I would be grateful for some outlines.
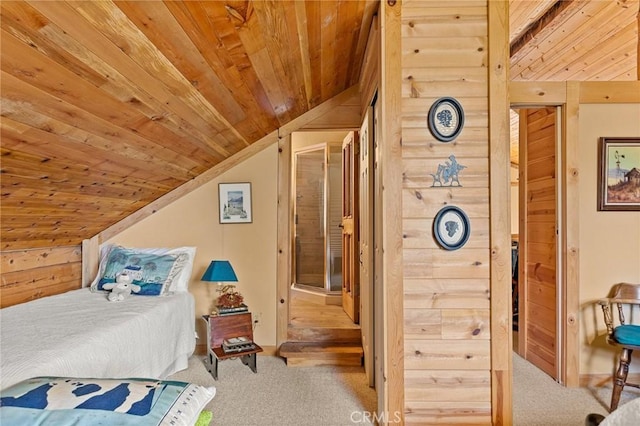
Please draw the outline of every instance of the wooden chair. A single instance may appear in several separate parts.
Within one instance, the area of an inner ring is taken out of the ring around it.
[[[631,355],[634,350],[640,350],[640,325],[630,324],[633,317],[640,317],[640,285],[620,283],[613,287],[610,293],[611,297],[599,301],[598,303],[602,308],[607,329],[607,342],[612,345],[621,349],[619,364],[614,377],[614,383],[611,401],[610,412],[616,409],[624,386],[631,386],[640,389],[640,384],[636,384],[627,382],[628,369],[631,361]],[[613,305],[617,308],[618,318],[614,320],[612,309]],[[636,322],[640,321],[640,318],[636,318]]]

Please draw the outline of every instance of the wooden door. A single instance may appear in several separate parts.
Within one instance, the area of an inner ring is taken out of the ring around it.
[[[344,310],[354,323],[359,323],[359,272],[358,233],[358,188],[357,184],[358,178],[358,156],[355,132],[350,132],[344,140],[342,147],[342,236],[343,261],[342,268],[342,304]]]
[[[374,387],[374,357],[373,308],[373,236],[374,232],[373,223],[373,190],[371,168],[372,170],[372,152],[373,145],[372,136],[373,130],[372,107],[366,114],[360,130],[360,155],[359,208],[359,216],[360,268],[359,272],[360,294],[360,317],[365,373],[370,386]]]
[[[557,258],[557,201],[556,158],[557,120],[555,107],[534,109],[523,109],[520,114],[521,138],[520,161],[520,198],[521,204],[519,277],[520,311],[519,330],[522,334],[520,342],[524,345],[522,351],[526,359],[557,380],[558,376],[558,316],[557,312],[558,300],[558,283],[556,270]]]

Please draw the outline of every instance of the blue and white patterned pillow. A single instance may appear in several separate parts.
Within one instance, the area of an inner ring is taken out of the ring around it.
[[[188,255],[181,253],[160,255],[118,246],[112,246],[100,264],[98,277],[91,286],[92,291],[104,291],[103,285],[116,282],[117,277],[124,272],[133,278],[133,283],[141,287],[140,291],[132,294],[157,296],[165,294],[173,282],[177,280],[188,261]]]

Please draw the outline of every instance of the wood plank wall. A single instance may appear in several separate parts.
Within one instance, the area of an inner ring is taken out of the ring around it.
[[[81,288],[82,266],[81,246],[61,246],[63,247],[43,248],[27,250],[5,251],[0,253],[0,308],[2,308],[75,289]]]
[[[487,1],[404,1],[402,7],[402,118],[404,302],[404,360],[405,424],[490,424],[492,420],[491,397],[489,186],[488,8]],[[471,236],[465,246],[456,251],[446,251],[438,247],[432,235],[433,219],[440,209],[450,204],[462,208],[470,218]],[[438,142],[430,133],[427,126],[428,111],[435,100],[445,96],[454,97],[461,103],[465,114],[465,123],[461,134],[451,143]],[[465,168],[460,173],[461,187],[431,187],[439,164],[445,164],[451,154]]]

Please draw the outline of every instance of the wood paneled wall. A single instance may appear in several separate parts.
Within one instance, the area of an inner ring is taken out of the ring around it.
[[[2,308],[75,289],[81,288],[82,266],[81,246],[59,247],[27,250],[7,251],[0,253],[1,278],[0,289],[0,308]]]
[[[404,360],[405,424],[490,424],[492,419],[490,311],[489,165],[489,82],[488,5],[486,1],[444,2],[428,1],[404,1],[402,7],[402,165],[404,321]],[[445,251],[438,246],[432,235],[433,220],[440,209],[453,204],[464,210],[470,219],[471,234],[468,242],[458,251]],[[438,142],[428,130],[427,118],[430,107],[439,97],[455,97],[463,106],[465,117],[463,131],[452,143]],[[461,187],[434,187],[432,174],[452,156],[465,168],[459,173]]]

